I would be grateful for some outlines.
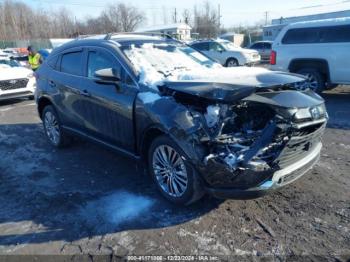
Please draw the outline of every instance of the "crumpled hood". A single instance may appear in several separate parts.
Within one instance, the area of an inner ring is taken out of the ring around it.
[[[9,67],[3,68],[5,67],[0,67],[0,81],[3,80],[18,79],[23,78],[27,78],[28,76],[29,75],[33,73],[31,70],[23,67]]]
[[[166,90],[171,93],[171,91],[176,92],[177,94],[181,93],[213,101],[228,103],[242,99],[254,93],[256,90],[266,88],[271,88],[279,86],[283,86],[294,83],[303,81],[306,79],[301,76],[293,74],[280,72],[275,72],[260,68],[256,68],[253,70],[245,70],[248,68],[240,68],[235,71],[231,70],[232,74],[227,74],[227,71],[223,70],[224,72],[216,74],[213,76],[203,76],[196,80],[164,81],[160,89]]]
[[[288,73],[276,71],[272,71],[264,68],[242,67],[229,68],[224,67],[222,68],[213,70],[213,74],[201,75],[198,76],[194,73],[192,77],[188,79],[197,80],[203,82],[216,82],[242,86],[269,87],[278,86],[305,81],[306,78],[304,76]]]

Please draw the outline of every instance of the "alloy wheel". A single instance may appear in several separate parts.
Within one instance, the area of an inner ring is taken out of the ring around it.
[[[173,197],[181,197],[185,192],[188,186],[188,178],[185,164],[179,153],[175,149],[170,146],[166,145],[161,145],[156,148],[153,153],[152,160],[152,165],[155,176],[158,183],[162,190],[167,194]]]
[[[59,143],[60,137],[60,131],[58,122],[55,115],[52,112],[48,111],[46,113],[44,118],[45,128],[46,133],[51,142],[56,145]]]
[[[313,74],[308,73],[304,75],[306,76],[306,79],[307,77],[305,88],[308,88],[314,91],[318,91],[317,90],[319,86],[319,84],[316,78]]]

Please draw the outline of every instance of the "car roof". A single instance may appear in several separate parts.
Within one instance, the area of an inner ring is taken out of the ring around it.
[[[147,41],[151,40],[156,41],[161,41],[169,38],[168,36],[164,37],[144,34],[140,33],[117,33],[113,34],[107,34],[91,35],[78,37],[77,39],[68,42],[56,48],[52,51],[52,55],[54,55],[68,49],[84,46],[98,46],[102,47],[107,45],[112,46],[118,46],[118,43],[133,41]]]
[[[350,17],[342,17],[344,18],[339,18],[327,19],[319,20],[307,21],[292,23],[287,26],[288,29],[295,28],[299,28],[318,27],[328,26],[337,25],[350,25]]]

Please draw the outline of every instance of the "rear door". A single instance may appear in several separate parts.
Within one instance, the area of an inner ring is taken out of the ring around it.
[[[114,53],[104,48],[94,47],[87,49],[87,57],[86,66],[82,83],[84,89],[82,93],[84,103],[84,107],[81,113],[84,117],[86,130],[91,136],[127,150],[131,153],[134,149],[134,136],[133,113],[133,105],[138,89],[136,84],[126,70],[119,61],[120,61]],[[103,84],[96,82],[94,75],[95,71],[107,68],[112,68],[118,71],[122,79],[119,84]]]
[[[48,87],[56,105],[56,109],[59,114],[61,122],[66,126],[74,129],[83,130],[84,124],[84,119],[81,117],[79,108],[80,104],[80,89],[83,72],[83,57],[84,55],[83,48],[73,48],[65,51],[59,55],[58,54],[57,60],[54,65],[51,65],[54,70],[50,70],[51,72],[48,78]]]
[[[323,46],[327,45],[327,51],[325,48],[325,54],[328,54],[328,58],[330,74],[331,82],[335,83],[344,84],[350,84],[350,24],[348,25],[328,26],[320,29],[320,41]]]

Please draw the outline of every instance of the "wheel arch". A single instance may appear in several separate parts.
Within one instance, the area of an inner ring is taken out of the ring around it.
[[[299,58],[297,59],[293,59],[290,63],[288,67],[288,71],[295,73],[301,69],[310,68],[318,70],[325,78],[326,82],[331,82],[328,61],[324,59],[317,59]]]
[[[153,125],[144,130],[139,140],[140,141],[139,143],[138,150],[141,158],[143,159],[147,159],[147,154],[149,149],[151,145],[154,140],[155,139],[160,136],[163,135],[167,134],[167,133],[164,129],[157,125]]]
[[[47,97],[45,96],[38,98],[37,107],[38,113],[40,118],[42,119],[42,114],[44,110],[45,107],[49,105],[50,105],[54,106],[53,105],[52,101]]]

